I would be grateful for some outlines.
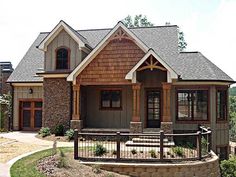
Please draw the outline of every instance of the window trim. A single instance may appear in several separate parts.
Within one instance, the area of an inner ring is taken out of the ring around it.
[[[70,56],[71,52],[70,48],[69,48],[65,46],[61,46],[55,49],[55,70],[60,71],[70,70]],[[68,68],[66,69],[57,69],[57,61],[58,63],[57,54],[58,50],[60,50],[61,49],[66,49],[68,53],[67,62]]]
[[[228,113],[229,107],[228,109],[229,104],[228,91],[228,87],[216,87],[216,123],[224,123],[228,122],[228,115],[229,117]],[[226,91],[226,117],[223,119],[219,119],[218,116],[218,106],[217,101],[218,103],[217,95],[218,91]]]
[[[175,90],[175,102],[176,106],[175,104],[176,109],[175,114],[176,112],[175,119],[176,123],[185,123],[189,124],[188,123],[192,124],[197,123],[209,123],[210,121],[210,100],[211,102],[210,97],[210,90],[209,86],[182,86],[180,87],[176,87]],[[207,91],[207,119],[205,120],[194,120],[194,118],[193,116],[191,120],[179,120],[178,115],[178,93],[180,92],[177,92],[182,90],[185,91],[196,91],[198,90]]]
[[[122,104],[122,88],[101,88],[99,91],[99,110],[103,111],[105,110],[109,110],[113,111],[112,110],[116,111],[121,110],[123,109]],[[109,107],[105,108],[107,107],[102,107],[102,91],[120,91],[121,95],[120,100],[120,107]]]

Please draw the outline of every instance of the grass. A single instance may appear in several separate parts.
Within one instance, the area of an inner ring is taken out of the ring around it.
[[[10,170],[11,177],[45,177],[45,175],[44,175],[37,170],[36,165],[37,167],[37,162],[41,159],[49,156],[52,155],[52,149],[48,149],[43,151],[37,152],[29,156],[23,158],[14,163]],[[63,153],[73,151],[73,149],[71,148],[60,148],[60,149]]]

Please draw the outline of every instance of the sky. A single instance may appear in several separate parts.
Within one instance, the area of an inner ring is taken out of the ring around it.
[[[165,25],[166,21],[179,26],[185,35],[185,39],[188,45],[186,51],[199,51],[224,71],[236,81],[236,59],[235,55],[236,49],[236,0],[121,0],[117,1],[105,0],[40,0],[8,0],[0,2],[0,61],[11,61],[14,67],[16,67],[40,32],[51,31],[60,20],[63,20],[75,29],[82,29],[101,28],[114,27],[118,21],[123,19],[128,15],[133,16],[137,14],[142,14],[147,16],[148,20],[157,25]]]

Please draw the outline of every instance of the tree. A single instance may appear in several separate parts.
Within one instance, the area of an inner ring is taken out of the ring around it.
[[[149,27],[153,26],[153,23],[152,23],[148,21],[146,16],[144,16],[141,14],[138,15],[134,15],[136,16],[132,19],[132,18],[129,14],[126,18],[125,17],[122,21],[126,27]]]
[[[141,14],[138,15],[134,15],[136,16],[133,18],[129,15],[125,18],[122,21],[126,27],[130,28],[137,27],[151,27],[155,25],[149,21],[148,20],[146,16]],[[178,29],[178,50],[180,51],[184,51],[182,50],[186,49],[187,43],[185,42],[184,35],[183,31],[180,31],[179,27]],[[170,22],[166,22],[166,26],[170,25]]]
[[[178,47],[179,51],[184,51],[182,50],[186,49],[187,45],[186,41],[185,43],[184,35],[183,31],[180,31],[179,27],[178,30]]]

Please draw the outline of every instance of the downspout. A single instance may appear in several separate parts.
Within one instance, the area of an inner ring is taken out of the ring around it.
[[[11,115],[9,115],[9,123],[8,128],[11,132],[13,129],[13,122],[14,108],[14,85],[13,87],[12,83],[10,83],[11,89]]]

